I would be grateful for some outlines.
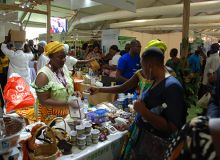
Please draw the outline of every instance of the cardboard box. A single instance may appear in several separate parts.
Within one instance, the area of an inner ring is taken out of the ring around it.
[[[11,41],[18,41],[25,42],[26,38],[26,32],[25,31],[11,30],[10,34],[11,32]]]
[[[115,102],[116,98],[116,94],[110,93],[98,93],[94,95],[89,95],[88,100],[90,104],[95,105],[99,104],[103,102]],[[80,85],[80,90],[79,90],[82,94],[83,92],[83,91],[87,90],[91,87],[93,86],[91,85],[85,84],[83,83],[78,84]]]

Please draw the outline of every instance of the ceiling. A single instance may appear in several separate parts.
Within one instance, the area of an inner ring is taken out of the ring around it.
[[[95,2],[95,0],[53,0],[51,3],[51,16],[67,18],[69,22],[70,35],[77,30],[81,30],[84,32],[98,31],[103,29],[116,28],[124,28],[135,31],[150,33],[164,33],[182,30],[182,12],[183,0],[136,0],[136,9],[136,13],[120,9],[121,8],[113,5],[107,5]],[[220,37],[220,6],[220,1],[191,0],[191,11],[190,16],[192,16],[189,29]],[[28,21],[27,26],[42,27],[46,27],[46,15],[34,13],[30,14],[22,11],[4,11],[0,10],[0,14],[8,14],[12,12],[18,12],[17,20],[13,17],[11,21],[19,21],[25,23]],[[6,4],[21,4],[29,0],[7,0]],[[32,9],[46,11],[47,8],[45,4],[40,5],[34,5]],[[0,0],[3,4],[5,0]],[[0,17],[0,21],[4,21]],[[129,0],[134,2],[135,0]]]

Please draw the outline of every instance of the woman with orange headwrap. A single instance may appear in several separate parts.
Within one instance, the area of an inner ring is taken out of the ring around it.
[[[47,44],[45,48],[45,54],[49,57],[50,61],[49,62],[46,66],[39,70],[38,74],[33,86],[36,90],[37,96],[39,101],[38,112],[38,119],[43,122],[47,123],[54,118],[58,116],[63,117],[65,117],[69,112],[68,106],[70,105],[70,102],[68,102],[68,98],[74,93],[73,84],[73,82],[70,76],[69,72],[67,68],[64,64],[65,64],[66,56],[64,52],[64,46],[63,44],[56,41]]]

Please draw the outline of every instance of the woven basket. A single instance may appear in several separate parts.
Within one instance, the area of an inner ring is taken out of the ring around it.
[[[65,121],[62,117],[58,117],[54,119],[47,125],[53,130],[53,134],[54,133],[56,138],[57,146],[61,152],[65,155],[65,154],[69,154],[71,153],[72,145],[70,142],[70,137],[67,132],[66,130],[67,126],[66,122]],[[64,129],[57,127],[53,127],[52,124],[58,122],[56,121],[60,120],[64,122],[65,129],[64,127]],[[48,132],[46,136],[50,136],[49,137],[52,135],[49,135]]]
[[[36,139],[36,135],[37,137],[38,133],[44,129],[47,129],[47,132],[50,132],[52,136],[51,141],[51,143],[40,144],[40,146],[38,148],[31,152],[30,150],[29,152],[29,156],[30,160],[56,160],[57,156],[59,153],[59,151],[56,144],[56,139],[54,134],[51,128],[47,126],[43,126],[41,127],[37,130],[33,136],[33,140],[35,141]]]
[[[67,125],[65,121],[62,117],[58,117],[54,119],[47,125],[53,130],[53,134],[54,133],[57,140],[60,140],[68,138],[68,135],[66,131]],[[64,129],[59,128],[57,127],[53,127],[52,124],[58,122],[56,121],[60,120],[64,122]]]

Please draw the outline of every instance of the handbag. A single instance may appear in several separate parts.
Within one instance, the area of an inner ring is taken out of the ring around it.
[[[140,160],[138,159],[145,160],[162,160],[165,154],[166,149],[167,149],[170,142],[167,140],[163,139],[147,130],[142,128],[139,133],[138,139],[135,147],[133,151],[134,154],[133,155],[134,159]]]

